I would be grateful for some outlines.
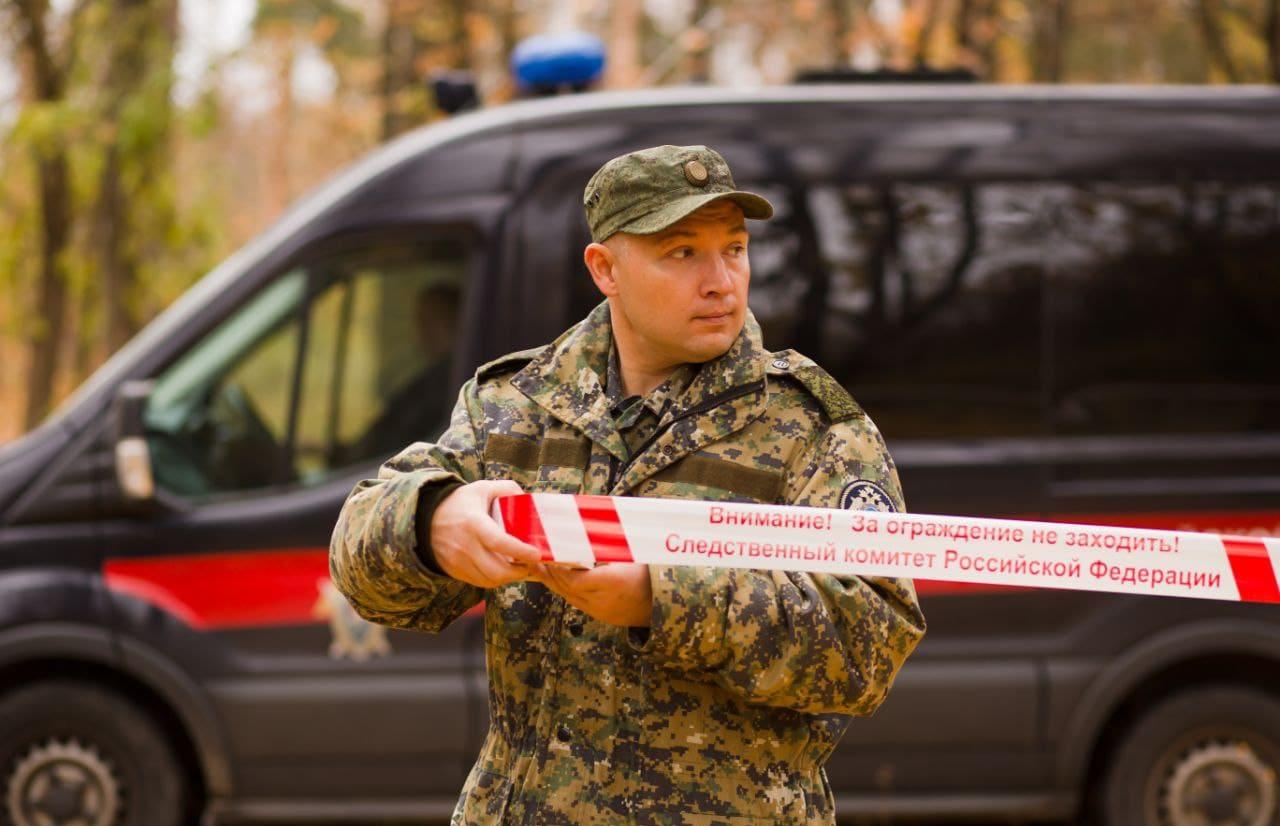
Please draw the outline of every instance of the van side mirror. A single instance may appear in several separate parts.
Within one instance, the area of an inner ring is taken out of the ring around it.
[[[138,502],[150,501],[155,495],[155,486],[149,447],[145,436],[144,413],[153,385],[151,381],[131,381],[123,384],[117,394],[114,407],[116,429],[115,436],[115,467],[117,484],[127,500]]]

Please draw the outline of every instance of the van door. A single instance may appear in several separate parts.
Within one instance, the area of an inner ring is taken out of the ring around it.
[[[328,579],[328,541],[341,505],[357,480],[376,475],[378,464],[415,440],[432,440],[444,427],[456,397],[455,344],[476,241],[464,231],[419,229],[353,237],[314,249],[275,277],[156,374],[144,416],[160,507],[152,516],[114,519],[107,524],[107,581],[118,602],[122,634],[164,652],[203,682],[226,727],[240,797],[255,800],[456,796],[471,760],[464,655],[478,624],[459,622],[439,636],[384,629],[359,619]]]

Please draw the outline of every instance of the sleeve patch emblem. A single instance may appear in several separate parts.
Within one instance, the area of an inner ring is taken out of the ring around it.
[[[875,483],[867,480],[857,480],[845,486],[841,493],[839,503],[840,508],[852,510],[867,510],[885,512],[896,512],[896,507],[890,495],[881,487]]]

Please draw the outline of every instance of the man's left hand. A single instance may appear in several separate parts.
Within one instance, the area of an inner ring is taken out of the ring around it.
[[[568,602],[597,620],[613,625],[629,627],[649,627],[651,622],[652,596],[648,566],[643,564],[611,563],[584,570],[544,564],[536,565],[530,578],[541,582]]]

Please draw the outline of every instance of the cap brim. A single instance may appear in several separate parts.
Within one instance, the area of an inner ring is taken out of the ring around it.
[[[758,194],[737,190],[728,192],[710,193],[690,195],[679,198],[618,228],[619,231],[635,234],[651,234],[664,230],[705,205],[721,200],[731,200],[741,207],[746,218],[763,220],[772,217],[774,211],[771,203]]]

